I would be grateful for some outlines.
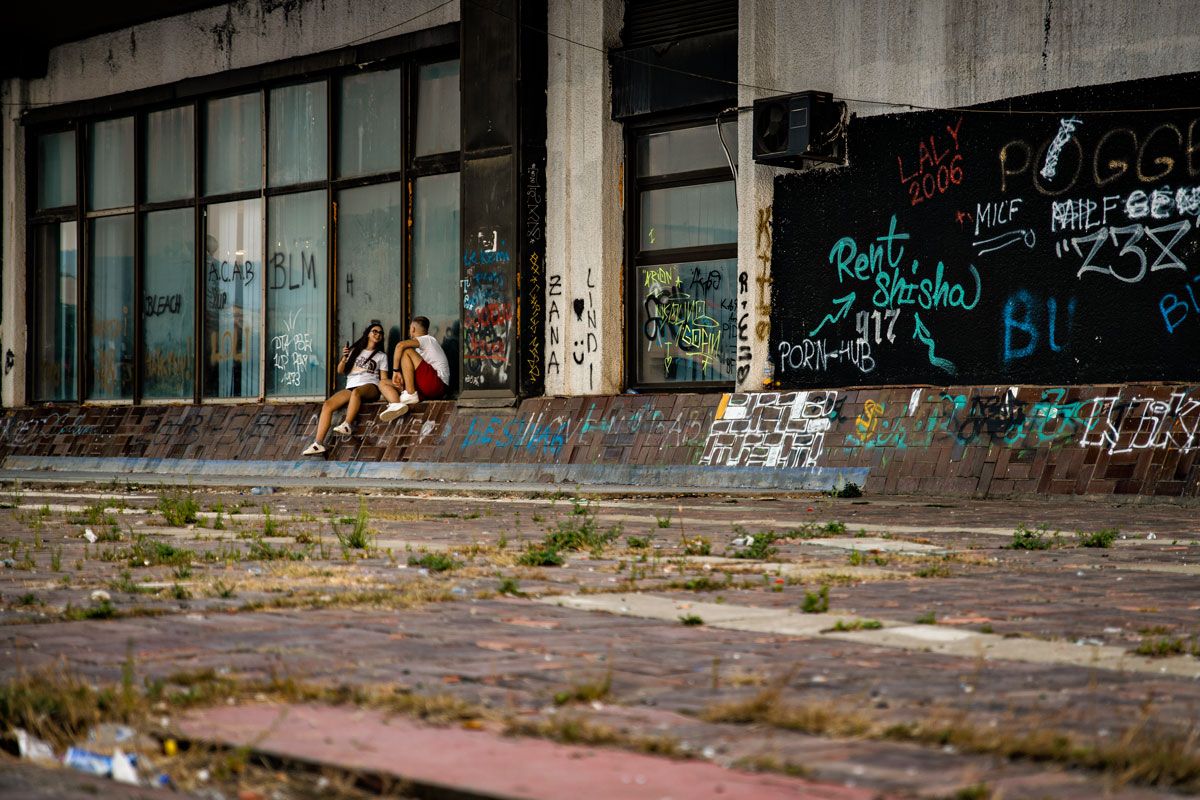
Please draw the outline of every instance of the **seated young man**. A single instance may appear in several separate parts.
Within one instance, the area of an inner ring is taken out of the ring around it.
[[[380,415],[381,421],[388,421],[406,413],[409,407],[423,400],[433,400],[441,398],[446,392],[449,379],[449,363],[443,350],[435,338],[428,333],[430,323],[427,317],[417,316],[411,322],[409,328],[409,338],[398,343],[394,349],[392,382],[401,390],[399,403],[391,403]]]

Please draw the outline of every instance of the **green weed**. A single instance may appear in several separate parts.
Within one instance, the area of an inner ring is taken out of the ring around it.
[[[188,524],[195,524],[198,519],[197,514],[200,507],[190,483],[186,491],[179,487],[169,489],[162,487],[159,492],[159,499],[154,508],[162,514],[166,525],[173,527],[182,527]]]
[[[751,535],[740,525],[732,525],[733,531],[736,534],[735,538],[742,538],[749,537],[750,541],[742,550],[726,553],[728,557],[747,559],[765,560],[776,554],[779,549],[771,545],[779,538],[773,530],[764,531]]]
[[[1019,523],[1013,535],[1012,541],[1004,547],[1009,549],[1028,550],[1042,550],[1051,549],[1060,538],[1058,530],[1050,534],[1048,525],[1044,524],[1035,529],[1027,528],[1023,523]]]
[[[817,593],[810,592],[806,591],[805,596],[801,608],[804,613],[824,613],[828,611],[829,605],[829,585],[823,585]]]
[[[688,626],[697,626],[705,624],[700,616],[689,613],[684,615],[680,615],[679,618],[682,624]]]
[[[449,554],[438,552],[428,552],[419,557],[411,555],[408,560],[408,565],[424,568],[431,572],[443,572],[452,570],[462,566],[462,562],[456,561]]]
[[[1101,528],[1100,530],[1092,532],[1076,532],[1079,546],[1090,548],[1110,548],[1120,533],[1120,527],[1113,528]]]

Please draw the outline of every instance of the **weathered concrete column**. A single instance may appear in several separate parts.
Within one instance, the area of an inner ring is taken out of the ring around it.
[[[738,312],[737,391],[758,391],[764,389],[764,372],[768,359],[776,355],[769,352],[770,318],[773,300],[771,265],[773,204],[773,180],[777,172],[776,168],[755,164],[752,157],[753,114],[749,109],[739,113],[738,162]],[[753,87],[778,87],[777,75],[776,0],[742,0],[739,9],[738,52],[738,106],[751,107],[755,99],[772,94]]]
[[[27,346],[26,322],[25,171],[24,167],[25,135],[19,120],[25,96],[25,81],[13,79],[0,84],[0,98],[4,112],[0,124],[0,164],[2,208],[0,223],[0,282],[0,365],[0,403],[4,407],[25,405],[26,356]]]
[[[547,178],[545,391],[552,395],[612,394],[621,391],[623,370],[624,314],[622,195],[623,142],[621,126],[611,120],[611,86],[606,48],[617,46],[624,4],[618,0],[552,0],[549,8],[548,129]]]

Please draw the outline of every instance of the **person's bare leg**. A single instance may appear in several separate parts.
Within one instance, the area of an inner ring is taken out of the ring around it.
[[[332,415],[335,410],[347,404],[351,398],[351,392],[343,389],[330,396],[323,404],[319,417],[315,442],[323,442],[331,424]]]
[[[360,408],[361,404],[364,400],[369,401],[375,399],[378,393],[377,391],[372,391],[375,387],[372,385],[363,385],[365,386],[356,387],[352,392],[348,402],[345,420],[346,424],[352,424]]]
[[[410,348],[404,351],[402,355],[401,362],[402,371],[405,387],[405,391],[411,394],[417,394],[415,379],[415,372],[417,367],[423,360],[416,352],[415,350]]]
[[[380,381],[379,388],[381,394],[388,403],[399,403],[399,392],[390,380],[386,381]]]

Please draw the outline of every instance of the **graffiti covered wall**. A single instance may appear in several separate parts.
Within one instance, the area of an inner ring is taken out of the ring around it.
[[[353,436],[329,436],[329,461],[439,464],[583,466],[591,482],[636,482],[638,468],[672,467],[679,485],[716,485],[696,478],[719,470],[720,485],[795,488],[850,475],[872,493],[992,496],[1059,494],[1200,498],[1200,386],[1190,384],[1015,387],[953,386],[774,392],[722,395],[654,395],[529,399],[516,408],[490,410],[457,408],[453,402],[426,403],[406,416],[385,424],[377,420],[377,404],[364,408]],[[40,459],[81,458],[195,459],[276,462],[296,461],[315,433],[319,404],[250,406],[26,408],[0,416],[0,463],[11,469],[10,456]],[[500,470],[493,480],[512,480]]]
[[[1177,109],[1200,88],[1200,73],[1026,96],[975,108],[855,119],[849,127],[849,167],[793,173],[776,179],[774,252],[775,299],[770,346],[782,386],[796,388],[888,384],[1077,384],[1200,379],[1200,202],[1200,113],[1193,109],[1119,113],[1100,109]]]

